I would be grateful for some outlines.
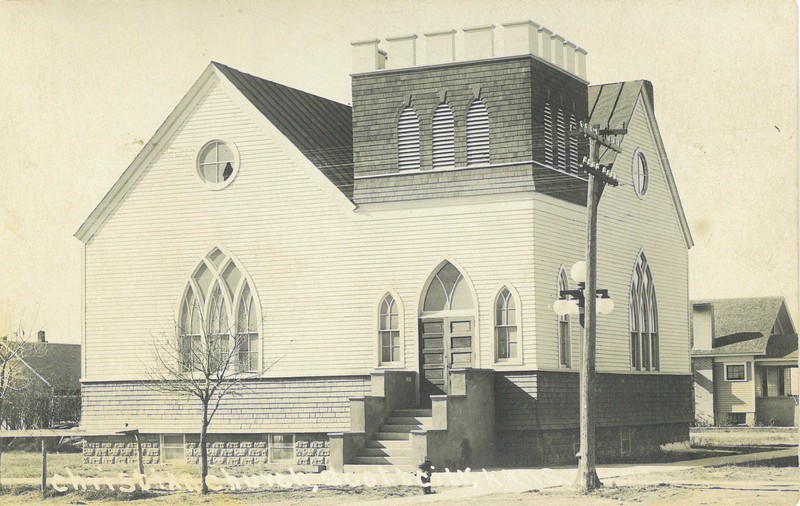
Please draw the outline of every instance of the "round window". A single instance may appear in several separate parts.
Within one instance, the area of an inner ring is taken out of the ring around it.
[[[197,161],[198,176],[212,188],[222,188],[231,182],[238,168],[238,160],[234,149],[225,142],[220,140],[214,140],[205,144],[200,150]]]
[[[639,151],[634,158],[632,170],[632,176],[634,188],[637,194],[640,196],[644,195],[647,191],[649,179],[648,166],[644,153]]]

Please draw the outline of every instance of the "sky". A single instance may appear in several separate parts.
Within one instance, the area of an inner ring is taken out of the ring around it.
[[[653,82],[657,120],[696,246],[689,251],[691,299],[780,295],[786,297],[792,317],[798,325],[797,11],[794,1],[777,0],[685,1],[436,1],[430,0],[384,1],[148,1],[0,2],[0,151],[4,160],[0,167],[0,334],[21,321],[29,333],[43,328],[51,342],[80,342],[81,243],[72,236],[212,59],[267,79],[349,104],[352,41],[398,36],[531,19],[587,49],[588,80],[593,84],[639,79]]]

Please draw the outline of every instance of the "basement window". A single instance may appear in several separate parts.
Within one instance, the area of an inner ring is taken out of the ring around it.
[[[271,434],[269,441],[269,451],[268,449],[270,463],[289,462],[294,462],[294,434]]]
[[[185,447],[184,435],[166,434],[161,436],[161,458],[162,462],[171,461],[179,461],[184,459],[185,453],[184,447]]]

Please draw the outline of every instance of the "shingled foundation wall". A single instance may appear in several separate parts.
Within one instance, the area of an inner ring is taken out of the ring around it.
[[[575,462],[579,432],[579,377],[577,372],[522,372],[497,374],[495,378],[498,455],[502,457],[501,465],[537,465]],[[598,456],[607,461],[653,454],[664,444],[688,440],[692,416],[691,375],[639,374],[597,374],[595,396]]]

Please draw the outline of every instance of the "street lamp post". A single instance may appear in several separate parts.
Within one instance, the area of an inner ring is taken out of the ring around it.
[[[580,429],[579,475],[578,480],[584,492],[603,486],[595,471],[595,428],[593,412],[593,388],[595,373],[594,361],[595,343],[594,328],[586,329],[585,315],[589,313],[593,324],[595,314],[610,314],[614,308],[614,302],[610,297],[607,289],[596,289],[587,287],[586,263],[581,261],[574,264],[570,272],[572,278],[578,285],[578,289],[560,291],[559,298],[553,304],[553,309],[559,316],[572,315],[579,315],[579,321],[584,333],[581,356]]]

